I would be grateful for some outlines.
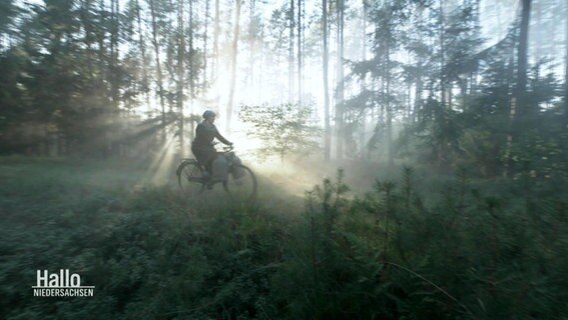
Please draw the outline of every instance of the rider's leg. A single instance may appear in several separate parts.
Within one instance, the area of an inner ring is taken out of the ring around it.
[[[212,148],[208,150],[207,149],[206,155],[207,159],[204,163],[204,167],[205,167],[207,181],[206,185],[208,189],[212,189],[214,182],[212,178],[214,177],[213,167],[213,163],[215,160],[217,156],[217,152]]]
[[[212,162],[213,162],[216,156],[216,152],[214,148],[206,148],[200,147],[198,148],[194,147],[196,148],[192,148],[192,150],[198,161],[203,167],[208,174],[211,175],[212,166]]]

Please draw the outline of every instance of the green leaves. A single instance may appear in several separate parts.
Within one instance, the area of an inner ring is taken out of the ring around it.
[[[316,151],[319,147],[316,138],[319,132],[315,126],[311,124],[312,107],[288,103],[271,106],[267,105],[253,106],[242,106],[239,115],[242,120],[247,124],[249,124],[248,135],[258,139],[262,142],[262,146],[258,152],[261,157],[265,158],[271,156],[279,157],[282,161],[287,156],[295,154],[304,156]]]
[[[560,319],[567,313],[565,302],[568,297],[566,270],[568,263],[568,222],[564,192],[553,185],[532,185],[534,195],[525,195],[523,181],[512,179],[482,181],[466,170],[442,178],[429,176],[423,170],[405,167],[399,179],[379,181],[366,196],[353,196],[342,170],[307,193],[304,219],[290,209],[291,198],[279,205],[242,206],[215,200],[183,198],[168,186],[131,190],[142,173],[128,166],[118,166],[107,163],[74,163],[16,158],[0,159],[0,177],[8,181],[0,186],[0,207],[3,223],[0,227],[0,265],[0,318],[95,318],[101,315],[111,318],[179,318],[200,319],[232,317],[243,319],[350,319],[354,314],[362,319],[383,318],[406,319],[497,319],[521,318]],[[95,298],[80,300],[36,300],[28,292],[36,268],[58,269],[63,266],[78,270],[85,282],[96,286]],[[271,197],[280,192],[267,182],[265,194]]]

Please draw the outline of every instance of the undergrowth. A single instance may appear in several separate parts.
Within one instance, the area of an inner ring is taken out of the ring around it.
[[[282,202],[270,202],[270,195],[281,192],[265,185],[263,197],[254,205],[228,201],[220,194],[200,199],[187,199],[173,186],[133,188],[135,172],[92,165],[72,165],[64,161],[28,161],[3,159],[0,163],[0,212],[3,222],[0,227],[0,319],[412,319],[563,319],[568,317],[568,253],[567,202],[558,187],[535,181],[504,180],[496,184],[475,180],[463,170],[426,191],[422,175],[406,167],[395,181],[376,181],[374,189],[363,195],[351,194],[340,170],[335,179],[327,179],[306,194],[304,209],[300,212]],[[32,288],[38,269],[54,272],[64,268],[80,274],[82,284],[96,286],[94,297],[60,298],[33,298]]]

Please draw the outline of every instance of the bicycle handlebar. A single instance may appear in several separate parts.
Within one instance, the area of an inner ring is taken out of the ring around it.
[[[231,145],[225,146],[222,147],[222,151],[225,152],[233,151],[234,150],[234,146],[232,143]],[[218,142],[213,142],[211,145],[215,147],[215,146],[220,143]]]
[[[229,152],[234,150],[234,146],[232,145],[228,146],[223,147],[223,151],[225,152]]]

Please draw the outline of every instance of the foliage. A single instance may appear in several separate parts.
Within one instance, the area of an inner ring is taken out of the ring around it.
[[[0,68],[4,71],[0,77],[0,103],[3,107],[0,111],[0,142],[3,154],[11,154],[108,156],[120,154],[122,150],[135,147],[127,136],[130,124],[143,125],[134,111],[140,114],[140,106],[149,104],[155,96],[169,102],[170,112],[166,114],[166,110],[148,110],[150,118],[163,119],[154,124],[154,136],[146,141],[146,146],[156,147],[167,126],[173,122],[170,118],[180,118],[171,109],[180,98],[177,94],[178,60],[184,60],[191,68],[184,79],[191,80],[194,95],[196,78],[201,77],[203,53],[196,47],[179,57],[177,47],[179,38],[168,33],[173,27],[172,17],[177,11],[171,2],[161,0],[143,1],[128,1],[127,6],[120,6],[118,1],[107,1],[48,1],[36,3],[9,1],[1,5],[0,24]],[[149,41],[147,31],[152,17],[145,17],[151,4],[154,8],[157,36],[155,43]],[[157,79],[165,76],[167,72],[172,80],[157,89]],[[160,57],[152,56],[152,45],[158,47],[157,53]],[[200,28],[187,25],[188,30],[197,33]]]
[[[118,318],[127,319],[353,319],[496,319],[513,318],[563,319],[568,313],[564,302],[568,298],[567,259],[566,180],[551,182],[537,177],[525,176],[520,179],[486,180],[474,179],[466,169],[447,177],[434,177],[406,167],[397,182],[377,181],[374,189],[367,194],[353,197],[341,171],[335,180],[328,179],[306,194],[305,212],[291,212],[289,208],[268,207],[264,199],[256,206],[241,206],[229,202],[185,199],[168,187],[150,187],[134,191],[129,188],[141,172],[127,164],[77,163],[4,157],[0,162],[0,175],[7,183],[0,186],[0,205],[3,222],[0,234],[1,318],[6,319]],[[35,269],[57,270],[63,267],[79,272],[85,284],[96,285],[93,298],[33,298],[30,287],[35,282]],[[267,196],[282,192],[267,184]]]
[[[381,173],[372,190],[365,194],[352,194],[342,171],[305,194],[305,210],[295,209],[297,199],[270,183],[263,187],[266,197],[251,207],[218,199],[186,199],[172,186],[150,187],[142,182],[149,173],[131,163],[0,157],[0,318],[5,319],[485,319],[568,319],[568,222],[567,218],[568,140],[565,78],[560,80],[558,64],[568,64],[559,53],[568,44],[557,41],[568,9],[562,1],[536,2],[531,19],[530,66],[521,63],[520,21],[511,22],[502,38],[484,39],[483,29],[494,31],[496,22],[487,12],[499,14],[512,9],[503,2],[477,1],[394,0],[354,2],[329,1],[326,33],[337,37],[337,57],[330,55],[337,79],[345,62],[352,74],[337,82],[334,124],[337,141],[349,141],[349,152],[357,155],[356,145],[387,149],[389,168],[361,160],[365,179]],[[1,154],[107,156],[129,154],[135,158],[154,157],[150,174],[173,158],[169,148],[177,138],[181,147],[195,115],[184,118],[184,111],[196,112],[201,104],[218,104],[224,81],[221,71],[227,58],[239,62],[241,92],[259,91],[274,102],[321,96],[308,85],[304,97],[294,97],[295,87],[316,79],[323,50],[321,8],[302,2],[249,2],[241,20],[250,24],[241,38],[231,39],[233,3],[205,1],[174,2],[169,0],[29,1],[3,0],[0,4],[0,147]],[[262,142],[261,155],[281,157],[315,152],[321,132],[312,125],[314,108],[299,104],[258,105],[252,100],[241,109],[241,119],[252,128],[249,134]],[[85,283],[97,286],[92,299],[37,299],[30,294],[37,268],[56,270],[63,267],[79,272]],[[396,168],[395,159],[417,164],[416,169],[404,168],[399,179],[387,180],[380,176]],[[228,43],[247,42],[238,58],[230,53]],[[520,91],[519,79],[527,74],[527,86]],[[362,179],[352,182],[354,188],[363,188]],[[368,155],[371,160],[381,160],[382,153]]]
[[[40,161],[16,159],[1,159],[0,175],[10,183],[0,185],[0,199],[3,222],[1,229],[0,266],[1,289],[0,317],[4,319],[57,319],[80,318],[164,319],[187,318],[195,319],[230,318],[251,319],[259,318],[263,308],[268,308],[266,300],[270,275],[278,264],[282,243],[280,238],[287,223],[265,214],[263,209],[216,201],[217,206],[185,199],[169,187],[143,189],[135,191],[123,188],[139,179],[142,173],[123,163],[109,169],[109,164],[74,164],[58,161]],[[82,283],[96,286],[94,297],[82,299],[34,298],[31,291],[37,269],[57,270],[67,268],[80,274]]]
[[[312,108],[308,106],[302,106],[288,103],[271,106],[267,105],[253,106],[242,106],[239,114],[242,121],[251,126],[247,134],[258,139],[262,142],[262,147],[258,149],[259,156],[264,157],[277,155],[282,161],[286,155],[287,156],[294,154],[304,155],[312,153],[319,147],[316,138],[319,131],[315,126],[311,125]]]
[[[566,294],[555,290],[554,282],[565,283],[566,279],[557,271],[563,257],[557,241],[566,241],[556,238],[551,242],[548,223],[563,230],[568,226],[561,222],[564,211],[560,194],[543,193],[533,189],[533,195],[527,201],[507,182],[500,189],[501,196],[497,196],[482,182],[472,182],[465,171],[441,185],[440,191],[432,192],[433,180],[426,183],[431,198],[426,205],[413,170],[406,168],[399,183],[377,182],[375,191],[363,199],[347,200],[341,178],[335,184],[325,180],[323,187],[310,194],[306,225],[297,237],[294,245],[296,253],[282,268],[277,278],[282,301],[286,301],[291,318],[312,318],[343,319],[353,317],[364,319],[380,318],[391,319],[470,319],[524,317],[560,319],[566,314],[565,308],[558,308],[557,302],[562,300]],[[304,296],[296,295],[290,301],[290,296],[296,289],[304,292]],[[519,309],[519,301],[523,301],[523,307]]]

